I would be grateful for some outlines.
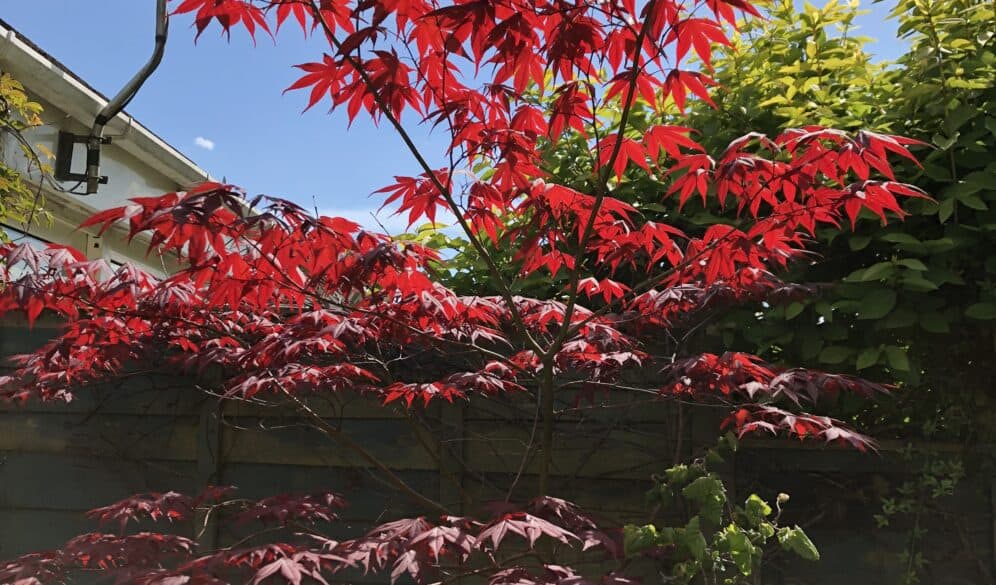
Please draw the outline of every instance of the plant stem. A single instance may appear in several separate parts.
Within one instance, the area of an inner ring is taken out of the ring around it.
[[[450,511],[446,507],[422,494],[410,486],[385,464],[375,456],[342,432],[339,428],[334,427],[291,392],[285,391],[286,395],[304,412],[315,422],[317,429],[328,437],[338,442],[356,453],[360,458],[369,463],[383,474],[388,482],[410,497],[414,501],[427,508],[443,515],[449,515]]]

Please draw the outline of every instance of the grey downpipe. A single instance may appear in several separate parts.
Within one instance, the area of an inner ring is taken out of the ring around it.
[[[86,174],[86,195],[95,194],[101,181],[100,172],[100,161],[101,145],[110,141],[103,136],[106,124],[123,110],[162,61],[168,34],[167,0],[157,0],[156,11],[155,45],[152,55],[148,61],[118,93],[115,97],[102,108],[96,118],[87,141]]]

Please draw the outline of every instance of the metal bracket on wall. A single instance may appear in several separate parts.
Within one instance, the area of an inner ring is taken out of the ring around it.
[[[60,131],[58,135],[54,174],[56,179],[60,181],[70,181],[85,182],[88,178],[87,173],[72,173],[72,166],[75,144],[88,144],[91,139],[88,135],[78,135],[68,132]],[[103,137],[99,139],[101,144],[111,144],[111,137]],[[105,175],[98,178],[99,184],[107,184],[108,179]]]

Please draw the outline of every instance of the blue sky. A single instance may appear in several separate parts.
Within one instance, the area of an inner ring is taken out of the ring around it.
[[[391,182],[392,175],[417,173],[417,166],[389,127],[376,128],[361,115],[348,131],[344,111],[329,116],[320,105],[302,115],[307,92],[282,93],[298,76],[292,65],[321,58],[321,39],[307,40],[293,27],[281,32],[276,45],[265,35],[259,36],[256,48],[240,30],[229,42],[219,36],[217,27],[207,30],[195,46],[190,15],[174,18],[164,62],[129,106],[127,111],[214,175],[243,186],[250,192],[283,196],[320,210],[372,222],[370,214],[380,203],[368,194]],[[152,44],[154,0],[33,0],[29,2],[4,2],[0,16],[103,93],[113,95],[146,60]],[[894,58],[902,48],[895,38],[895,23],[885,18],[892,3],[872,4],[862,0],[872,12],[860,18],[860,33],[879,40],[870,49],[880,58]],[[417,127],[411,130],[426,154],[441,153],[446,143],[442,136]],[[380,215],[390,231],[396,231],[399,222]]]

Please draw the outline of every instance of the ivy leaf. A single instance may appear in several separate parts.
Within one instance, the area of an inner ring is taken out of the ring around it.
[[[750,575],[753,568],[755,548],[746,534],[740,530],[734,525],[730,525],[724,533],[724,540],[728,547],[730,555],[738,569],[745,576]]]
[[[785,550],[791,551],[797,554],[802,558],[806,560],[816,561],[820,559],[820,555],[816,547],[800,526],[795,526],[791,528],[784,527],[779,530],[778,535],[779,541]]]
[[[708,475],[698,478],[682,489],[682,495],[687,499],[699,505],[699,515],[706,521],[714,525],[721,524],[723,509],[726,502],[726,492],[721,480],[713,475]]]
[[[700,527],[700,521],[698,516],[693,516],[677,537],[676,544],[685,549],[689,552],[692,558],[701,561],[706,557],[707,543]]]
[[[648,524],[643,526],[627,525],[623,526],[623,533],[624,555],[630,557],[644,550],[657,546],[659,539],[659,535],[656,527],[652,524]]]
[[[772,513],[772,507],[756,494],[751,494],[745,502],[744,510],[748,521],[751,526],[757,526],[764,522],[764,519]]]

